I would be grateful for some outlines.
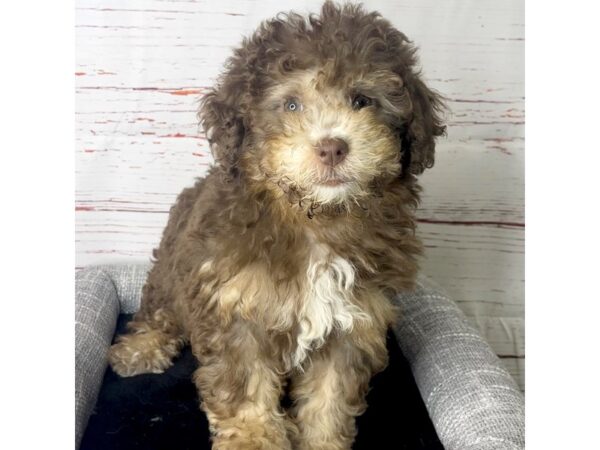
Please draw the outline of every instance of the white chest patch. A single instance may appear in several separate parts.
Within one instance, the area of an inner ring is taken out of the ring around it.
[[[368,316],[358,307],[351,302],[355,278],[355,271],[350,262],[332,253],[328,247],[313,241],[307,272],[307,289],[299,318],[300,331],[297,338],[297,346],[292,362],[295,367],[299,367],[307,356],[309,352],[322,346],[332,330],[348,331],[352,329],[355,320],[368,320]]]

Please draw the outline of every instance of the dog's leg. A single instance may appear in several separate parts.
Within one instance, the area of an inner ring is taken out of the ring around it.
[[[385,336],[372,330],[371,336],[363,335],[360,342],[361,347],[366,343],[365,339],[371,339],[368,349],[360,348],[356,340],[349,336],[336,338],[328,343],[325,348],[313,355],[304,372],[299,372],[293,377],[291,394],[294,404],[291,414],[297,425],[298,433],[294,440],[296,450],[350,450],[356,434],[355,418],[364,412],[366,405],[365,398],[370,378],[374,372],[381,370],[387,364],[387,353],[385,345]]]
[[[115,344],[110,348],[108,358],[110,364],[115,372],[124,377],[147,373],[161,373],[172,365],[172,359],[178,355],[185,342],[180,330],[171,314],[160,307],[150,316],[138,314],[133,321],[128,324],[128,334],[119,336]]]
[[[213,343],[209,352],[205,348],[208,344],[208,339],[196,339],[193,335],[191,342],[194,353],[200,361],[200,366],[195,373],[194,380],[199,390],[202,408],[207,415],[213,436],[213,450],[291,450],[287,430],[294,425],[286,418],[280,404],[283,388],[281,370],[271,358],[269,349],[262,348],[258,341],[244,325],[238,323],[230,328],[228,332],[209,338]]]

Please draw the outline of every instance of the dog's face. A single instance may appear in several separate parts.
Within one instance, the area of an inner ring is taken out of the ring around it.
[[[401,147],[400,137],[388,119],[390,111],[386,111],[386,99],[381,94],[387,90],[394,91],[401,89],[402,80],[392,72],[381,71],[349,72],[340,77],[332,65],[315,65],[314,68],[293,72],[279,84],[268,89],[253,113],[254,135],[256,151],[249,160],[242,159],[248,165],[258,164],[265,176],[281,189],[295,191],[306,203],[339,204],[358,201],[371,193],[374,181],[398,177],[401,172],[399,151]]]
[[[294,14],[266,23],[236,52],[218,86],[204,100],[199,116],[209,136],[216,160],[227,169],[276,194],[285,194],[290,201],[310,205],[352,205],[371,195],[393,180],[419,173],[433,164],[434,138],[444,132],[438,114],[441,103],[437,95],[427,88],[413,69],[415,64],[414,49],[403,35],[375,14],[368,14],[353,5],[338,7],[327,1],[319,18],[313,16],[308,21]]]

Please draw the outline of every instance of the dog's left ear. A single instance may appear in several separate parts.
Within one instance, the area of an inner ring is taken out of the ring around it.
[[[402,162],[404,173],[420,174],[427,168],[431,168],[434,163],[435,139],[445,133],[446,128],[442,122],[441,115],[445,107],[441,96],[428,88],[417,74],[413,74],[406,84],[412,107],[412,113],[402,130]]]
[[[240,59],[231,58],[229,71],[224,74],[217,86],[205,95],[201,102],[198,114],[199,120],[207,136],[215,162],[232,175],[236,175],[238,171],[238,161],[245,134],[244,117],[245,103],[247,99],[246,82]]]

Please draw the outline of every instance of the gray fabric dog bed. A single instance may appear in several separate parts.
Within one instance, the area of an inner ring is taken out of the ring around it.
[[[415,292],[396,296],[394,300],[401,306],[402,316],[393,331],[400,348],[409,365],[421,395],[439,438],[446,450],[512,450],[524,448],[524,398],[515,383],[491,349],[454,303],[422,277]],[[147,275],[148,265],[91,266],[76,274],[76,446],[80,443],[97,398],[107,366],[106,355],[113,338],[119,314],[131,314],[138,310],[142,288]]]

